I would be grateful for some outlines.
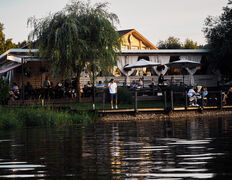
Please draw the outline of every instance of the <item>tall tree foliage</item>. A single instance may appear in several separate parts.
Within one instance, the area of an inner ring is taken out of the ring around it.
[[[158,44],[158,48],[161,49],[181,49],[182,45],[182,43],[181,43],[179,38],[176,38],[172,36],[170,36],[167,40],[163,41],[159,41]]]
[[[207,39],[208,43],[208,47],[210,48],[211,52],[211,63],[220,68],[222,73],[230,73],[231,75],[232,69],[232,18],[232,0],[229,0],[227,6],[223,8],[223,13],[218,17],[214,17],[210,16],[206,18],[205,22],[205,26],[203,30]]]
[[[186,39],[184,44],[182,48],[185,49],[198,49],[199,48],[196,41],[195,43],[194,41],[190,39]]]
[[[172,36],[170,36],[167,40],[163,41],[159,41],[158,44],[158,48],[161,49],[199,49],[198,44],[197,46],[197,42],[194,42],[194,41],[190,39],[186,39],[184,43],[181,42],[180,39]]]
[[[95,71],[106,71],[116,63],[116,58],[117,56],[116,51],[120,49],[120,43],[118,40],[119,36],[115,27],[115,23],[119,23],[118,18],[115,14],[108,12],[108,3],[99,3],[91,6],[90,2],[85,3],[80,1],[74,1],[68,5],[61,11],[42,19],[37,19],[33,17],[28,20],[29,25],[32,25],[33,29],[29,36],[29,40],[36,40],[41,57],[49,58],[52,62],[52,69],[55,74],[62,74],[67,76],[75,72],[78,78],[78,84],[80,79],[80,74],[84,67],[90,68],[95,65]]]
[[[1,22],[0,25],[0,55],[9,49],[18,47],[12,42],[12,39],[7,39],[6,41],[5,35],[3,31],[4,30],[4,26]]]

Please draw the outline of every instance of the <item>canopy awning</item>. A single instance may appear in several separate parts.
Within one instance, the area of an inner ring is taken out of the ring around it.
[[[13,62],[7,62],[3,64],[0,68],[0,74],[6,73],[7,72],[21,65],[21,64]]]
[[[148,61],[144,59],[140,59],[140,60],[126,66],[123,68],[126,69],[136,68],[145,67],[151,67],[160,65],[160,63],[159,63]]]

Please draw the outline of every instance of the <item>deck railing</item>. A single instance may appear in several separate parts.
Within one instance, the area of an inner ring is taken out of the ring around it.
[[[203,94],[201,92],[199,95],[200,98],[197,101],[198,105],[194,106],[190,106],[189,98],[187,94],[187,90],[181,91],[175,91],[171,89],[166,89],[161,91],[147,88],[143,89],[144,88],[140,89],[136,89],[128,90],[131,92],[133,99],[133,104],[120,104],[118,105],[119,109],[130,109],[136,112],[140,109],[152,109],[158,109],[162,108],[163,111],[181,110],[196,109],[222,109],[226,107],[223,103],[224,92],[220,91],[208,91],[208,96],[203,98]],[[97,107],[100,110],[107,110],[111,109],[110,103],[110,99],[107,99],[108,89],[104,89],[101,94],[102,99],[98,99],[102,105]],[[147,101],[151,101],[148,103],[143,103],[145,104],[142,103]],[[146,94],[149,92],[150,96]],[[120,103],[120,98],[119,101]]]

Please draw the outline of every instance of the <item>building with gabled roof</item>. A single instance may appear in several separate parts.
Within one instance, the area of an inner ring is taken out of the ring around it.
[[[157,50],[158,48],[154,45],[147,39],[143,36],[137,31],[134,29],[128,29],[126,30],[122,30],[118,31],[121,41],[122,39],[121,48],[123,50],[153,50],[151,49]]]
[[[199,50],[191,49],[164,49],[160,50],[148,40],[137,31],[134,29],[127,29],[118,31],[121,42],[121,51],[118,52],[118,58],[117,65],[112,70],[112,74],[115,76],[119,76],[118,79],[124,79],[123,77],[127,76],[131,76],[131,81],[133,78],[137,79],[136,75],[146,74],[150,71],[151,75],[156,78],[158,72],[154,72],[151,68],[149,70],[145,68],[141,69],[133,70],[128,73],[128,72],[124,70],[125,65],[131,64],[141,59],[145,59],[157,63],[164,64],[168,63],[172,61],[173,57],[180,59],[187,59],[199,62],[202,62],[203,59],[207,59],[207,56],[209,52],[208,50],[198,49]],[[41,59],[37,57],[38,49],[19,49],[12,49],[0,55],[0,76],[4,77],[21,85],[22,77],[21,66],[24,61],[24,71],[25,75],[24,80],[25,82],[29,81],[33,86],[34,88],[38,88],[42,86],[44,81],[47,76],[51,77],[51,64],[48,59]],[[51,81],[55,84],[60,80],[56,78],[51,78]],[[83,76],[84,81],[82,81],[82,84],[86,84],[86,81],[89,81],[89,78],[84,78]],[[207,77],[207,84],[201,84],[207,86],[209,81]],[[215,82],[213,82],[209,85],[211,86],[215,85]],[[99,79],[103,80],[104,76]],[[216,79],[210,77],[211,80]],[[190,83],[186,80],[186,84]],[[134,72],[137,71],[137,74]],[[139,73],[140,70],[142,73]]]

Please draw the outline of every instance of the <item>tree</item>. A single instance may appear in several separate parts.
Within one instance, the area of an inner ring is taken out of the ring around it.
[[[182,48],[185,49],[198,49],[198,47],[197,42],[192,41],[194,40],[186,39],[184,44]]]
[[[182,43],[181,43],[179,38],[176,38],[172,36],[167,39],[168,40],[163,41],[159,41],[158,44],[158,48],[161,49],[181,49],[182,47]]]
[[[203,30],[203,32],[204,32],[208,42],[208,46],[211,52],[211,64],[214,64],[215,67],[219,67],[222,73],[227,73],[231,74],[232,70],[232,58],[231,60],[232,54],[232,9],[231,4],[232,6],[232,0],[229,0],[227,6],[223,8],[223,13],[218,17],[214,17],[210,16],[206,18],[205,22],[205,26]]]
[[[92,6],[90,2],[86,3],[79,1],[74,1],[69,5],[67,5],[63,10],[58,12],[43,19],[37,19],[33,17],[28,20],[28,24],[32,25],[33,29],[29,36],[29,40],[36,40],[39,50],[40,56],[51,59],[52,65],[53,74],[61,74],[65,76],[70,76],[73,72],[77,75],[78,88],[80,83],[80,74],[85,67],[91,69],[94,67],[95,71],[106,71],[116,63],[117,57],[116,51],[120,49],[120,43],[118,40],[119,36],[114,25],[116,23],[118,23],[118,17],[114,14],[107,11],[108,5],[107,3],[99,3]]]
[[[5,34],[3,33],[4,27],[4,26],[1,22],[0,25],[0,54],[4,53],[5,49]]]
[[[4,26],[1,22],[0,25],[0,55],[9,49],[18,47],[12,42],[12,39],[7,39],[6,41],[5,36],[4,32],[3,34]]]

